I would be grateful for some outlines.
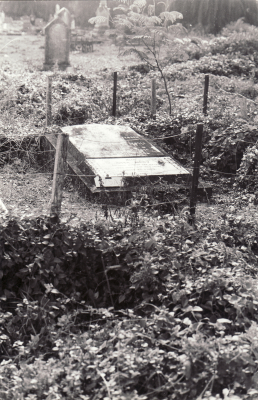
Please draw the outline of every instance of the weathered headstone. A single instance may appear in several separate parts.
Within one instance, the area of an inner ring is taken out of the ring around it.
[[[71,30],[75,30],[75,18],[73,14],[71,16]]]
[[[45,34],[45,58],[44,69],[49,71],[56,63],[60,69],[64,69],[69,66],[69,61],[70,39],[70,30],[64,21],[59,17],[56,18],[48,23],[44,30]]]
[[[3,26],[5,22],[5,14],[6,13],[2,12],[0,14],[0,32],[4,31],[3,30]]]
[[[96,23],[94,28],[93,33],[96,35],[103,35],[108,27],[109,29],[109,24],[110,10],[107,6],[107,1],[105,0],[101,0],[98,8],[96,12],[96,16],[99,17],[103,17],[100,21]]]
[[[57,16],[62,20],[63,20],[63,23],[64,21],[70,30],[71,28],[71,15],[68,9],[64,8],[63,8],[58,12]]]
[[[57,17],[60,10],[60,8],[59,4],[56,4],[55,8],[55,12],[54,17],[55,19]]]

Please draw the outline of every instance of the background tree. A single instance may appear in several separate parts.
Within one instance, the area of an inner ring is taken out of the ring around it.
[[[221,29],[231,22],[238,20],[240,18],[244,18],[246,22],[254,25],[258,25],[258,9],[256,0],[172,0],[170,4],[169,10],[172,11],[174,10],[180,12],[184,15],[184,23],[195,26],[199,24],[204,28],[206,32],[215,34],[219,33]]]
[[[168,6],[167,2],[163,2],[165,7],[163,12],[160,13],[159,17],[155,15],[156,7],[156,2],[155,0],[149,5],[146,0],[134,0],[134,2],[129,6],[125,4],[117,8],[121,11],[121,14],[117,15],[114,22],[117,29],[125,29],[135,35],[131,39],[135,40],[143,46],[139,48],[135,46],[135,45],[124,51],[122,55],[127,55],[132,53],[137,56],[149,66],[154,69],[158,70],[164,83],[165,90],[168,98],[170,116],[172,112],[172,108],[170,94],[168,89],[166,77],[163,71],[166,65],[163,61],[164,58],[161,52],[162,46],[171,46],[172,40],[170,33],[176,20],[184,18],[182,14],[176,11],[171,12],[167,10]],[[124,4],[126,0],[121,0]]]

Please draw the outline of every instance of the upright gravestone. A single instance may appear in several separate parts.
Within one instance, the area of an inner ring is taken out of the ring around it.
[[[110,9],[107,6],[107,1],[105,0],[101,0],[98,8],[96,12],[96,16],[98,17],[102,17],[104,18],[100,18],[100,21],[96,23],[93,32],[93,34],[98,35],[103,35],[105,32],[107,28],[109,28]]]
[[[75,30],[75,26],[76,28],[75,23],[75,19],[74,15],[71,15],[71,31]]]
[[[64,21],[70,30],[71,28],[71,15],[68,9],[64,8],[63,8],[58,12],[57,16],[62,20],[63,20],[63,23]]]
[[[69,66],[69,61],[70,39],[70,30],[66,23],[59,17],[58,17],[53,20],[47,24],[44,30],[45,34],[45,58],[44,69],[49,71],[56,63],[60,69],[64,69]]]
[[[56,4],[55,8],[55,12],[54,17],[55,19],[57,17],[60,10],[60,8],[59,4]]]
[[[4,31],[3,30],[3,26],[5,21],[5,14],[6,13],[2,12],[0,14],[0,32]]]

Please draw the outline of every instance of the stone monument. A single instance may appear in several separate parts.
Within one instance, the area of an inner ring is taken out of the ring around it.
[[[4,31],[3,30],[3,26],[5,22],[5,13],[2,11],[0,14],[0,32]]]
[[[71,16],[71,30],[75,30],[76,25],[75,24],[75,18],[73,14]]]
[[[107,6],[107,0],[101,0],[98,8],[96,12],[96,16],[99,17],[105,17],[101,21],[96,23],[94,28],[93,33],[95,35],[103,35],[105,32],[109,27],[110,10]]]
[[[51,69],[56,63],[60,69],[64,69],[69,66],[70,37],[70,29],[64,21],[58,16],[47,24],[44,30],[45,34],[45,58],[44,69],[47,70]]]
[[[69,29],[71,29],[71,15],[68,9],[64,8],[63,8],[58,12],[57,17],[58,17],[65,22]]]
[[[55,12],[54,17],[55,19],[57,17],[60,10],[60,8],[59,4],[56,4],[55,8]]]

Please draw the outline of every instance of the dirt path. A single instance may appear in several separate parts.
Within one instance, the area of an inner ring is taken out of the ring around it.
[[[51,175],[35,173],[33,170],[25,174],[16,172],[14,167],[6,166],[0,170],[0,197],[5,205],[11,217],[20,218],[34,217],[42,215],[48,215],[49,211],[52,187],[52,179]],[[70,225],[77,225],[82,222],[91,221],[104,217],[103,211],[100,206],[92,204],[80,197],[76,190],[69,188],[63,192],[62,210],[61,217],[62,222],[70,221]],[[0,220],[3,215],[0,208]]]

